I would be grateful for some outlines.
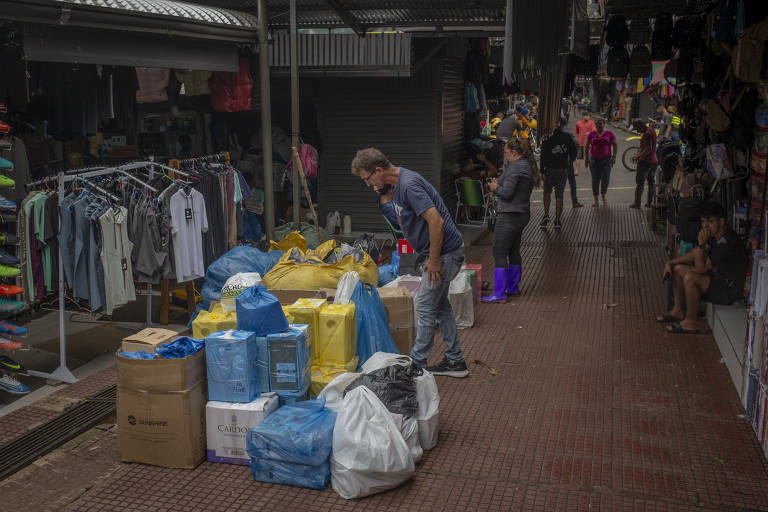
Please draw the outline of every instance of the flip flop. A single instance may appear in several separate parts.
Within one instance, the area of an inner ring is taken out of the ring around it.
[[[656,321],[659,323],[678,323],[683,319],[679,318],[676,318],[672,316],[668,313],[665,313],[660,320],[657,316]]]
[[[691,330],[683,329],[679,323],[675,323],[667,326],[666,331],[672,334],[689,334],[693,335],[702,333],[697,329]]]

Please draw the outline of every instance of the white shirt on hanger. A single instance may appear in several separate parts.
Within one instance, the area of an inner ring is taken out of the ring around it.
[[[202,233],[209,231],[205,203],[202,194],[196,190],[190,189],[188,193],[182,188],[172,196],[170,201],[171,229],[173,240],[174,259],[177,282],[184,282],[204,276],[203,246]]]

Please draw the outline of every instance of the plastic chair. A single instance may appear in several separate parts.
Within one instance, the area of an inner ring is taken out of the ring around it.
[[[456,210],[454,219],[457,225],[474,226],[485,226],[489,217],[490,197],[490,193],[484,193],[482,181],[468,178],[461,178],[455,181],[457,200]],[[482,208],[483,216],[482,221],[475,221],[470,219],[469,211],[468,207],[478,208]],[[463,208],[465,220],[464,224],[459,223],[458,219],[461,208]]]
[[[390,221],[386,216],[382,215],[389,229],[393,239],[393,244],[396,248],[399,239],[405,238],[404,232],[395,228]]]

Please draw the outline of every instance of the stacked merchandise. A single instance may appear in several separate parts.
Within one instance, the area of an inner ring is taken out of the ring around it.
[[[749,303],[748,325],[746,345],[746,370],[748,371],[744,401],[747,416],[755,431],[764,453],[768,456],[768,402],[768,257],[762,249],[754,254],[752,270]]]

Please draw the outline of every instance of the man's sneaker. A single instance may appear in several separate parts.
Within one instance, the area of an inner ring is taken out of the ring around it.
[[[6,296],[10,296],[22,294],[24,290],[20,286],[0,284],[0,295]]]
[[[0,355],[0,371],[7,373],[26,373],[26,369],[19,363],[9,357],[4,355]]]
[[[0,250],[0,264],[10,266],[16,266],[20,265],[20,259],[15,256],[1,249]]]
[[[9,340],[10,339],[0,337],[0,349],[7,350],[15,350],[19,349],[23,347],[23,343],[15,341]]]
[[[549,222],[549,217],[547,216],[543,217],[543,218],[540,223],[540,227],[545,230]]]
[[[13,169],[14,165],[12,162],[4,158],[0,157],[0,170],[8,171]]]
[[[5,373],[0,380],[0,389],[1,389],[12,394],[26,394],[30,392],[30,388],[27,386],[21,383],[10,375]]]
[[[5,313],[16,312],[24,307],[24,302],[20,301],[0,299],[0,313]]]
[[[20,326],[4,320],[0,320],[0,332],[13,335],[26,335],[28,329]]]
[[[0,232],[0,244],[5,245],[17,245],[19,242],[18,236],[14,234],[5,232]]]
[[[15,181],[12,179],[4,175],[0,174],[0,187],[8,187],[10,188],[15,187]]]
[[[16,211],[17,205],[13,202],[2,196],[0,196],[0,210],[12,211]]]
[[[446,357],[441,362],[436,365],[427,367],[428,371],[433,374],[458,378],[462,378],[468,376],[469,374],[465,361],[463,359],[459,361],[449,361]]]
[[[578,202],[577,203],[573,203],[572,208],[577,208],[584,207],[584,205],[582,203]]]
[[[5,265],[0,264],[0,277],[6,277],[8,278],[13,277],[18,277],[21,273],[20,269]]]
[[[560,221],[555,221],[554,225],[554,229],[557,230],[561,229],[561,225]]]

